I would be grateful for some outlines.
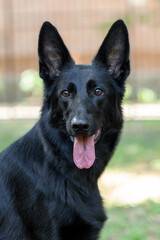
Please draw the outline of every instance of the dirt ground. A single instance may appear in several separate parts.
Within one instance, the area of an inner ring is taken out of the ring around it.
[[[122,172],[109,171],[105,171],[105,172],[100,179],[99,184],[100,189],[103,197],[107,199],[107,203],[111,203],[130,204],[138,204],[143,202],[149,199],[155,200],[160,200],[160,175],[159,175],[152,173],[147,173],[137,174]]]

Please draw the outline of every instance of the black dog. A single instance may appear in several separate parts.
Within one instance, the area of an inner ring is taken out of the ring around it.
[[[96,240],[106,218],[97,184],[97,180],[103,171],[113,153],[118,141],[123,123],[121,105],[125,89],[124,84],[130,70],[129,63],[129,42],[127,29],[122,20],[118,20],[110,29],[91,65],[75,65],[57,30],[48,22],[44,23],[41,29],[39,39],[39,57],[40,75],[44,81],[44,98],[41,117],[35,126],[23,137],[14,143],[0,154],[0,240]]]

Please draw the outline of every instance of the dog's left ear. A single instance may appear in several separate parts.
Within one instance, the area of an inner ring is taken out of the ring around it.
[[[93,61],[98,65],[102,65],[106,67],[109,73],[113,78],[115,80],[116,80],[119,85],[119,86],[123,86],[123,84],[126,78],[129,74],[130,72],[129,51],[129,41],[127,28],[123,21],[121,20],[117,20],[112,26],[104,40],[96,56]]]
[[[51,82],[54,78],[54,77],[58,75],[62,67],[68,63],[73,63],[73,61],[68,50],[65,45],[62,39],[57,30],[51,23],[47,22],[45,22],[42,26],[40,31],[39,38],[38,50],[39,60],[39,66],[40,76],[45,80],[49,78]]]

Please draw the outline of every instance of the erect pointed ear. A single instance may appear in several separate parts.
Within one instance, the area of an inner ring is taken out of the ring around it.
[[[40,76],[44,79],[49,77],[50,79],[53,78],[58,75],[62,67],[68,63],[73,62],[72,58],[71,58],[70,54],[65,45],[57,30],[51,23],[47,22],[45,22],[42,26],[40,31],[39,38],[38,50],[39,60],[39,66]]]
[[[123,85],[124,82],[130,71],[129,54],[129,43],[127,27],[126,26],[122,20],[117,20],[112,26],[104,40],[94,60],[96,64],[104,65],[107,69],[109,73],[113,78],[113,79],[117,81],[120,86]]]

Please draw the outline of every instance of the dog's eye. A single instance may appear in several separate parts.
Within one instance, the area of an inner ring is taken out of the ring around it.
[[[62,94],[64,97],[69,97],[70,96],[70,92],[68,90],[64,90],[63,89]]]
[[[94,92],[95,95],[98,96],[102,95],[103,91],[102,89],[98,88],[96,88]]]

